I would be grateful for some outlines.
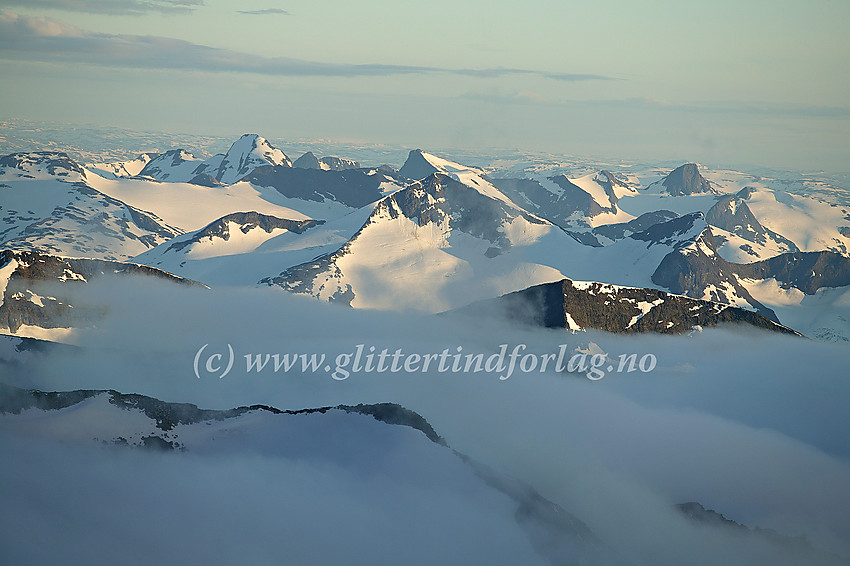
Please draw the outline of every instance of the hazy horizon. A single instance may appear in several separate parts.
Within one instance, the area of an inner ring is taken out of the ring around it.
[[[814,3],[714,2],[711,7],[658,0],[638,6],[612,2],[592,6],[540,1],[517,7],[479,2],[408,4],[325,2],[321,8],[296,0],[282,6],[251,2],[235,6],[222,1],[52,0],[1,0],[0,5],[0,68],[6,79],[2,96],[5,117],[217,136],[254,130],[269,138],[352,139],[410,147],[510,148],[634,160],[679,160],[846,173],[850,146],[850,107],[845,100],[850,74],[850,40],[844,32],[850,5],[826,0]]]

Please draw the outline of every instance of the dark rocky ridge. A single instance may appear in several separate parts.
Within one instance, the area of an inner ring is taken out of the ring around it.
[[[612,240],[619,240],[636,233],[642,232],[649,229],[653,226],[673,220],[679,216],[677,213],[666,210],[659,210],[645,213],[634,219],[628,222],[604,225],[596,227],[592,231],[593,236],[600,236]]]
[[[201,186],[210,187],[220,187],[225,185],[219,181],[214,177],[207,173],[200,173],[188,181],[189,183]]]
[[[317,158],[310,150],[301,156],[293,163],[293,167],[297,168],[312,169],[322,169],[323,164],[327,170],[332,170],[339,171],[351,169],[360,169],[360,164],[354,161],[333,156],[329,156]]]
[[[338,171],[361,168],[361,165],[355,161],[334,156],[325,156],[319,159],[319,162],[330,170]]]
[[[94,322],[104,315],[104,307],[97,305],[72,305],[70,299],[56,292],[66,287],[70,290],[89,281],[104,277],[143,276],[153,277],[183,285],[201,286],[197,282],[182,278],[152,267],[136,264],[90,259],[63,258],[31,251],[2,250],[0,254],[0,269],[15,260],[18,264],[10,276],[0,306],[0,327],[7,327],[14,333],[24,324],[45,328],[62,328]],[[30,293],[37,293],[41,287],[50,284],[48,295],[41,298],[42,306],[31,300]]]
[[[177,425],[193,424],[208,421],[220,421],[237,417],[252,411],[266,411],[275,414],[297,415],[301,414],[324,413],[331,410],[339,410],[350,413],[369,415],[384,423],[411,427],[423,433],[430,440],[437,443],[446,444],[429,423],[418,414],[394,403],[343,405],[297,410],[283,410],[259,404],[224,410],[202,409],[192,403],[181,403],[165,402],[145,395],[120,393],[114,390],[79,390],[64,392],[47,392],[17,388],[0,382],[0,413],[19,414],[23,411],[32,408],[48,411],[64,409],[101,394],[107,394],[111,404],[126,410],[138,409],[154,422],[157,429],[166,432],[173,430]]]
[[[707,294],[711,301],[728,304],[736,297],[744,300],[758,312],[773,321],[779,322],[775,312],[756,300],[740,282],[736,276],[738,264],[727,262],[719,256],[713,234],[704,219],[702,213],[692,213],[651,227],[645,231],[629,236],[633,239],[648,242],[648,247],[660,243],[673,244],[676,248],[665,256],[651,276],[652,282],[677,294],[703,299]],[[680,235],[693,229],[697,222],[701,222],[704,229],[691,240],[681,240]]]
[[[324,220],[298,220],[284,219],[251,211],[253,212],[237,212],[226,215],[214,221],[195,233],[192,238],[170,244],[165,252],[179,251],[194,243],[200,242],[203,238],[219,238],[226,241],[230,239],[229,224],[234,223],[240,225],[242,233],[246,233],[252,229],[258,228],[268,233],[275,229],[284,229],[300,234],[312,227],[324,224]]]
[[[651,289],[614,286],[596,282],[578,283],[565,279],[557,282],[538,285],[497,298],[481,301],[452,312],[477,315],[495,312],[520,323],[551,328],[571,328],[572,323],[584,329],[594,329],[617,333],[649,333],[680,334],[690,331],[696,326],[707,327],[730,323],[741,323],[780,333],[798,335],[795,331],[776,323],[757,313],[731,306]],[[637,303],[652,303],[642,310]]]
[[[353,208],[359,208],[378,200],[383,197],[380,186],[384,182],[397,182],[385,172],[375,172],[369,169],[352,169],[341,171],[334,171],[276,166],[262,166],[256,168],[243,179],[255,185],[274,188],[283,195],[290,198],[309,200],[317,202],[334,201]]]
[[[819,289],[826,287],[841,287],[850,285],[850,258],[838,253],[830,251],[818,252],[796,252],[783,254],[757,262],[746,264],[735,264],[735,271],[739,276],[754,279],[761,279],[774,278],[785,288],[794,287],[809,295],[815,294]]]

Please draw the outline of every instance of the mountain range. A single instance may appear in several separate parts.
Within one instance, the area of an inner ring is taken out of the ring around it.
[[[14,153],[0,158],[0,249],[7,249],[0,270],[7,310],[33,313],[44,308],[32,287],[56,274],[21,272],[19,252],[35,253],[53,263],[79,258],[140,264],[208,285],[267,285],[356,308],[442,312],[542,285],[568,280],[639,289],[648,297],[660,291],[718,305],[716,312],[755,312],[772,323],[755,323],[762,328],[791,328],[805,336],[850,341],[850,312],[842,306],[850,279],[850,214],[842,208],[759,184],[741,186],[743,176],[711,181],[712,171],[690,162],[668,171],[603,170],[574,177],[537,168],[522,177],[459,163],[415,149],[400,168],[365,167],[351,160],[306,153],[295,161],[256,134],[244,134],[226,152],[201,161],[184,148],[145,154],[126,162],[84,165],[59,152]],[[671,311],[654,326],[606,323],[600,327],[615,332],[686,330],[700,323]],[[48,316],[14,314],[3,319],[11,333],[43,324],[42,329],[70,328]],[[574,287],[589,307],[600,308],[586,287]],[[753,324],[751,315],[738,315],[736,319]]]

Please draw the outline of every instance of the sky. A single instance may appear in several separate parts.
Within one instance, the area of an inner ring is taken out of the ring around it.
[[[271,138],[360,140],[416,147],[507,148],[624,159],[689,160],[711,164],[748,164],[777,168],[841,172],[850,170],[850,37],[846,33],[850,4],[844,0],[716,1],[575,2],[535,0],[523,3],[436,0],[429,2],[258,0],[237,3],[220,0],[0,0],[1,117],[213,135],[256,132]]]

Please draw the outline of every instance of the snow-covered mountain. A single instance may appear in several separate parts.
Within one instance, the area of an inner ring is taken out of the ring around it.
[[[98,191],[88,183],[92,175],[63,153],[33,152],[0,156],[0,249],[36,250],[60,255],[118,260],[127,259],[168,240],[181,233],[179,229],[167,223],[153,213],[132,206]]]
[[[408,156],[403,166],[399,170],[399,174],[407,178],[415,180],[421,180],[435,173],[443,173],[458,179],[460,175],[467,176],[471,175],[480,176],[484,176],[484,171],[479,168],[466,166],[434,155],[426,152],[420,149],[415,149],[410,151]]]
[[[362,226],[341,248],[304,263],[290,267],[277,276],[266,278],[263,282],[278,285],[288,290],[358,307],[392,309],[414,309],[435,312],[463,305],[488,294],[497,295],[527,287],[529,282],[542,282],[561,278],[561,273],[552,265],[567,266],[569,250],[583,247],[558,227],[511,204],[507,197],[498,198],[492,185],[485,189],[465,184],[442,173],[435,174],[389,195],[368,208],[369,214]]]
[[[202,160],[183,149],[175,149],[167,151],[150,160],[136,176],[148,177],[165,182],[199,182],[205,179],[204,174],[223,184],[233,184],[257,167],[267,165],[291,167],[292,163],[282,151],[274,147],[264,138],[256,134],[245,134],[234,142],[225,154],[218,154],[206,160]]]
[[[510,178],[413,149],[398,173],[386,168],[355,168],[356,162],[320,158],[308,151],[294,168],[285,154],[255,134],[245,134],[225,152],[203,162],[184,150],[142,155],[135,160],[84,168],[63,154],[12,154],[0,162],[3,247],[61,255],[137,261],[213,285],[276,284],[289,290],[360,307],[440,311],[565,278],[660,290],[757,311],[769,319],[785,322],[777,312],[787,312],[797,322],[804,303],[834,304],[832,289],[844,288],[841,277],[824,276],[815,265],[815,277],[784,279],[778,261],[810,261],[804,256],[782,256],[799,251],[833,251],[820,259],[824,272],[841,270],[850,242],[850,212],[811,197],[789,194],[768,179],[727,171],[714,171],[691,164],[646,172],[603,169],[579,175],[547,173],[543,167]],[[850,334],[850,326],[836,313],[826,328],[804,321],[803,325],[825,336]],[[31,200],[32,188],[43,194],[38,201]]]
[[[197,158],[192,154],[183,149],[172,149],[158,155],[152,159],[138,172],[136,176],[153,179],[165,182],[187,182],[192,178],[201,173],[211,169],[212,164]]]
[[[301,219],[293,220],[252,212],[240,212],[229,214],[212,222],[203,228],[180,236],[136,257],[134,261],[162,269],[169,272],[215,284],[237,284],[252,285],[261,277],[255,272],[264,273],[262,265],[270,260],[267,251],[277,249],[283,240],[299,236],[308,230],[324,224],[324,220]]]
[[[782,253],[798,251],[796,245],[785,237],[762,226],[747,206],[745,193],[741,194],[729,195],[721,198],[706,214],[707,221],[713,227],[716,239],[720,240],[718,251],[725,259],[738,262],[756,261],[774,256]]]
[[[516,179],[510,178],[492,179],[492,183],[517,203],[538,215],[566,229],[584,231],[602,225],[632,221],[633,216],[618,209],[617,203],[620,198],[635,192],[634,188],[608,171],[603,170],[596,173],[572,179],[563,174],[550,177],[536,176],[529,179]]]
[[[160,153],[142,153],[136,158],[131,160],[108,163],[96,163],[86,164],[85,168],[98,174],[110,178],[123,178],[134,177],[140,174],[150,161],[159,157]]]
[[[245,134],[233,144],[221,160],[214,176],[219,181],[225,184],[231,184],[241,179],[257,167],[269,165],[287,167],[292,167],[292,162],[282,151],[272,146],[266,139],[254,134]],[[207,171],[198,171],[199,174]]]
[[[658,211],[647,212],[634,219],[627,222],[601,225],[596,227],[589,233],[582,233],[580,236],[581,241],[590,245],[599,246],[609,245],[614,242],[643,231],[657,224],[660,224],[677,218],[679,214],[666,210],[656,210]],[[593,236],[592,240],[589,236]]]

